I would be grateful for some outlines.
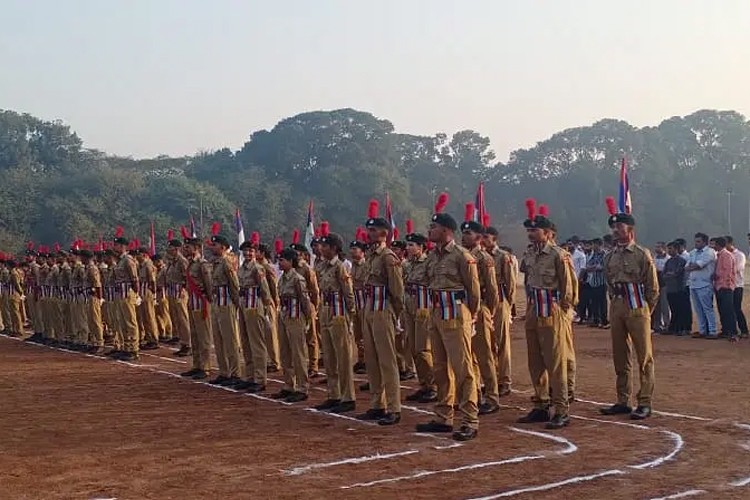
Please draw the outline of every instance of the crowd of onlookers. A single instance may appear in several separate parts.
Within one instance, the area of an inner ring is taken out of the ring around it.
[[[697,233],[694,238],[694,248],[688,252],[686,240],[679,238],[669,242],[658,242],[652,250],[660,288],[660,297],[657,305],[652,312],[652,329],[654,333],[669,335],[691,335],[698,338],[715,339],[723,337],[733,341],[748,336],[748,326],[742,307],[746,255],[735,246],[732,236],[722,236],[710,238],[705,233]],[[570,252],[573,265],[579,281],[579,304],[576,311],[576,321],[595,327],[608,328],[607,307],[607,289],[603,267],[605,255],[611,250],[613,243],[610,236],[583,241],[574,236],[563,245]],[[693,331],[693,315],[697,320],[697,331]],[[717,323],[715,310],[718,310],[719,323]]]

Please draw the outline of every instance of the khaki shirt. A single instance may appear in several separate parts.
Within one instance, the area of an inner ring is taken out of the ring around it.
[[[429,286],[429,281],[427,261],[428,257],[426,253],[423,253],[419,258],[407,260],[408,263],[406,267],[406,281],[407,285]]]
[[[313,306],[317,309],[320,299],[320,292],[316,275],[314,271],[306,261],[300,260],[299,266],[296,270],[305,280],[310,296],[310,300]]]
[[[404,291],[403,274],[401,262],[392,250],[384,244],[374,246],[368,251],[367,258],[368,273],[366,282],[366,286],[385,286],[389,298],[396,315],[399,316],[403,310],[405,289]],[[372,300],[371,296],[368,300]]]
[[[306,280],[297,270],[292,269],[283,273],[279,281],[279,291],[282,307],[285,299],[295,299],[299,302],[301,311],[305,316],[310,317],[312,311],[311,304],[310,294],[307,288]]]
[[[41,266],[36,262],[31,262],[29,266],[26,278],[27,287],[28,286],[34,289],[42,284],[43,282],[41,278]]]
[[[114,279],[116,284],[129,283],[135,292],[138,293],[138,271],[137,264],[133,257],[128,254],[123,254],[117,263],[114,268]]]
[[[60,267],[60,273],[58,279],[58,286],[62,287],[64,293],[69,291],[71,285],[72,277],[72,270],[68,263],[64,262]]]
[[[265,276],[269,290],[271,299],[278,308],[279,302],[278,279],[277,280],[276,271],[272,265],[268,261],[264,259],[260,264],[262,265],[265,271]]]
[[[265,306],[270,306],[273,300],[268,284],[268,281],[265,267],[255,260],[245,259],[239,268],[237,275],[239,287],[243,289],[256,287],[260,289],[260,296]]]
[[[572,280],[576,279],[572,272],[572,267],[565,261],[571,259],[566,251],[550,242],[548,242],[538,250],[531,250],[524,256],[527,284],[531,287],[558,291],[561,309],[567,310],[573,305],[573,292],[571,288]]]
[[[71,282],[70,284],[71,288],[80,288],[85,286],[85,281],[86,277],[85,266],[80,262],[76,262],[73,266],[71,272]]]
[[[24,278],[23,271],[19,268],[15,268],[10,271],[9,275],[10,291],[18,295],[24,295]]]
[[[347,312],[351,313],[355,312],[355,304],[354,295],[351,277],[343,263],[337,256],[330,260],[324,261],[324,265],[322,265],[319,274],[319,284],[321,293],[325,301],[327,295],[335,292],[339,293],[343,296],[345,308]]]
[[[514,304],[517,285],[517,277],[514,271],[511,255],[498,247],[496,245],[491,254],[495,263],[495,270],[498,287],[502,290],[502,294],[505,300],[510,304]]]
[[[366,258],[364,258],[360,261],[352,261],[352,274],[353,288],[356,290],[361,290],[365,288],[366,283],[369,272]]]
[[[150,258],[145,258],[143,262],[139,264],[138,269],[138,274],[139,280],[141,285],[146,287],[153,292],[155,292],[156,286],[156,269],[153,262]]]
[[[59,278],[60,270],[59,265],[55,262],[49,269],[45,283],[47,286],[54,287],[59,286]]]
[[[213,289],[213,293],[216,294],[219,287],[228,287],[229,294],[233,303],[239,307],[240,303],[238,276],[232,261],[228,256],[224,255],[217,258],[214,263],[212,275]]]
[[[38,286],[48,286],[48,278],[50,271],[50,267],[46,264],[39,266],[38,275]]]
[[[653,259],[649,250],[636,244],[634,241],[625,246],[617,246],[604,257],[604,269],[605,277],[610,293],[614,292],[614,285],[620,283],[633,283],[643,285],[645,298],[649,306],[653,311],[659,296],[659,288],[656,269]]]
[[[98,266],[93,261],[85,266],[85,279],[84,284],[94,297],[98,298],[102,298],[102,279],[101,272]]]
[[[197,288],[197,292],[204,295],[209,302],[212,300],[211,294],[213,290],[212,285],[212,275],[210,265],[207,261],[200,256],[198,256],[190,261],[187,269],[187,273],[190,277],[188,284],[189,290],[191,293],[195,293],[194,287]]]
[[[476,262],[475,258],[464,248],[451,241],[443,248],[436,247],[428,256],[428,274],[430,281],[430,288],[434,291],[464,291],[466,295],[465,302],[472,316],[478,312],[481,298],[480,285]]]
[[[171,285],[173,284],[186,285],[186,275],[189,264],[188,259],[179,253],[174,257],[169,258],[165,266],[166,272],[166,282]]]
[[[497,308],[499,301],[499,295],[494,260],[490,254],[483,250],[479,244],[469,252],[477,263],[477,267],[480,286],[481,303],[493,314]]]
[[[10,270],[6,267],[3,266],[0,270],[0,284],[1,282],[4,286],[5,285],[4,289],[9,291],[7,292],[2,292],[5,293],[9,293],[10,287]]]

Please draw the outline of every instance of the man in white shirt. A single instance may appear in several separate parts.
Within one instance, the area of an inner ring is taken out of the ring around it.
[[[708,246],[708,235],[699,232],[695,236],[695,248],[690,252],[688,262],[685,269],[689,275],[689,283],[690,293],[693,303],[693,308],[699,323],[699,332],[694,336],[699,337],[718,338],[714,307],[713,278],[716,262],[716,252]]]
[[[587,256],[580,246],[580,241],[578,236],[572,237],[568,246],[575,274],[579,284],[579,303],[577,307],[577,318],[574,318],[582,323],[588,319],[589,312],[588,309],[588,298],[584,289],[582,279],[586,269]]]
[[[664,268],[669,256],[666,252],[666,242],[657,242],[655,246],[654,255],[654,261],[657,272],[657,276],[660,288],[659,300],[652,314],[652,330],[657,333],[665,333],[670,323],[671,317],[667,296],[667,291],[664,280]]]
[[[735,247],[731,236],[725,236],[727,243],[726,248],[732,255],[734,259],[736,267],[735,286],[733,299],[734,309],[741,338],[742,337],[748,337],[748,327],[745,315],[742,310],[744,279],[744,272],[746,264],[746,256],[742,251]]]

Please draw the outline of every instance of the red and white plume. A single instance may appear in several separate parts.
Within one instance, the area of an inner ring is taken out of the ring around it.
[[[171,229],[170,228],[167,232],[167,239],[168,241],[172,241],[174,238],[174,231]]]
[[[218,236],[221,229],[221,224],[218,222],[214,222],[211,227],[211,235],[214,236]]]
[[[300,233],[298,229],[294,229],[292,237],[292,244],[297,245],[295,244],[299,244],[300,237]]]
[[[274,244],[275,252],[277,255],[281,253],[283,250],[283,244],[282,240],[277,238]]]
[[[443,192],[438,197],[435,204],[434,209],[434,214],[439,214],[443,212],[447,206],[449,201],[449,197],[447,193]]]
[[[616,215],[617,211],[615,199],[613,197],[609,196],[605,198],[605,201],[609,215]]]
[[[406,230],[407,234],[413,234],[414,232],[413,222],[411,219],[407,219],[405,224],[406,226]]]
[[[396,227],[394,228],[393,229],[393,239],[394,241],[399,239],[400,233],[397,227]]]
[[[545,204],[543,204],[539,206],[539,215],[545,217],[545,218],[549,216],[549,209],[547,205]]]
[[[180,230],[181,236],[184,238],[182,239],[186,239],[190,238],[190,234],[185,226],[181,226]]]
[[[473,220],[474,219],[475,211],[475,207],[473,203],[466,203],[465,208],[465,215],[464,220],[465,222],[469,222]]]
[[[489,214],[487,213],[486,212],[483,216],[482,224],[485,228],[489,228],[491,225],[491,219]]]
[[[368,219],[371,219],[378,218],[379,214],[379,204],[378,200],[373,199],[369,202],[368,211]]]
[[[535,218],[536,214],[536,202],[534,199],[528,198],[530,199],[526,199],[525,203],[527,211],[527,217],[529,220],[533,220]]]
[[[124,230],[122,226],[118,226],[116,227],[115,236],[116,238],[120,238],[123,237],[124,233]]]
[[[320,231],[322,237],[325,237],[329,236],[330,232],[330,226],[328,222],[326,221],[321,222]]]
[[[259,232],[255,231],[251,235],[250,241],[252,245],[257,247],[260,243],[260,236]]]

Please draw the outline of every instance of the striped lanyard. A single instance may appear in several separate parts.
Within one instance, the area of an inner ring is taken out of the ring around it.
[[[371,304],[370,311],[385,311],[387,307],[387,287],[380,285],[371,285],[369,288],[369,299],[371,300]]]
[[[225,285],[223,286],[218,286],[216,289],[216,297],[218,306],[229,306],[231,303],[231,297],[229,291],[229,287]]]
[[[241,303],[243,308],[250,309],[257,309],[260,289],[259,287],[249,287],[241,289]]]
[[[555,303],[559,302],[559,291],[541,288],[532,288],[532,297],[535,307],[536,317],[550,317]]]
[[[301,308],[298,299],[293,297],[282,297],[282,308],[289,318],[297,318],[301,317]]]
[[[446,320],[452,320],[457,318],[459,309],[462,302],[458,295],[464,292],[448,291],[434,291],[433,304],[435,309],[439,309],[440,311],[441,319]]]

